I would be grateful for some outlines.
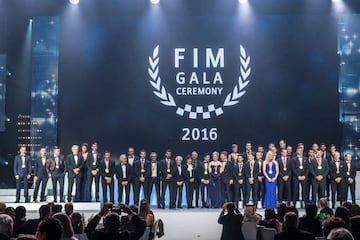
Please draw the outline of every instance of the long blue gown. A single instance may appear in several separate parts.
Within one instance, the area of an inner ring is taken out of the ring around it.
[[[209,206],[212,208],[221,208],[222,206],[222,201],[221,186],[222,184],[220,171],[221,167],[219,164],[218,166],[212,165],[211,168],[212,171],[210,176],[209,189]],[[217,168],[216,171],[217,174],[215,174],[215,168]]]
[[[277,207],[276,192],[277,181],[273,182],[269,182],[265,177],[265,190],[264,203],[263,207],[266,208],[273,208],[275,209]],[[274,163],[273,163],[271,167],[271,174],[270,172],[270,168],[269,164],[266,164],[266,172],[269,177],[270,178],[274,178],[276,174],[276,167]]]

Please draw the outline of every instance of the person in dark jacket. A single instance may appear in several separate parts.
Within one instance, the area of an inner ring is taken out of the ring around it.
[[[223,228],[221,236],[221,240],[243,240],[245,239],[242,232],[241,225],[243,220],[243,216],[235,206],[235,204],[231,202],[227,203],[225,203],[218,219],[218,223],[223,225]],[[227,212],[227,214],[224,213]]]
[[[281,232],[276,234],[274,239],[277,240],[290,240],[288,239],[295,240],[315,240],[315,238],[311,233],[301,230],[297,228],[298,222],[298,216],[295,214],[297,213],[289,212],[285,214],[284,221],[284,230]]]
[[[315,237],[321,237],[323,236],[322,229],[322,225],[321,221],[316,218],[317,214],[317,206],[314,204],[306,204],[305,207],[305,212],[306,212],[305,216],[301,217],[299,221],[299,229],[310,232]]]

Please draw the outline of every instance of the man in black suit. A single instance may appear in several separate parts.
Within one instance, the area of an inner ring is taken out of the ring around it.
[[[296,202],[299,201],[299,196],[300,190],[299,186],[301,186],[301,194],[302,198],[301,205],[302,207],[304,202],[306,205],[309,201],[307,192],[309,191],[308,188],[308,184],[307,184],[309,173],[309,164],[308,159],[304,156],[302,147],[297,147],[296,154],[296,155],[291,161],[292,174],[293,186],[293,194],[292,199],[294,206],[296,206]]]
[[[178,208],[182,208],[182,195],[184,183],[185,183],[187,167],[182,164],[183,159],[181,156],[177,156],[175,159],[176,164],[174,174],[174,181],[176,185],[175,191],[175,195],[171,201],[170,206],[175,206],[176,204],[176,197],[177,199],[177,206]]]
[[[85,162],[87,163],[87,168],[89,172],[87,181],[89,188],[89,193],[90,200],[89,198],[90,202],[92,198],[91,196],[92,188],[92,183],[95,182],[95,196],[96,202],[99,202],[99,182],[100,178],[99,169],[99,163],[101,162],[102,158],[101,154],[98,151],[98,147],[97,142],[93,143],[91,147],[92,151],[90,156],[89,161]]]
[[[130,188],[129,179],[132,179],[131,166],[128,164],[126,155],[122,154],[121,156],[120,154],[120,164],[116,166],[116,175],[118,182],[118,199],[119,203],[123,203],[123,193],[125,189],[125,204],[128,205],[129,203]]]
[[[263,156],[263,152],[260,151],[256,152],[256,160],[259,166],[258,181],[258,188],[257,186],[258,192],[258,201],[261,201],[262,206],[264,202],[265,189],[265,185],[264,176],[262,172]],[[244,188],[243,191],[245,190]]]
[[[209,190],[209,168],[210,154],[206,153],[203,158],[203,162],[199,164],[198,169],[199,175],[200,173],[201,183],[201,192],[202,208],[206,208],[208,207],[207,202]]]
[[[244,166],[245,186],[246,191],[245,198],[245,204],[248,204],[250,199],[250,193],[251,193],[254,206],[257,206],[258,198],[257,200],[258,192],[258,188],[257,190],[258,185],[258,181],[259,167],[258,162],[254,161],[255,155],[252,151],[248,156],[248,160],[245,164]]]
[[[189,208],[193,208],[193,197],[194,191],[195,177],[196,171],[193,164],[192,156],[187,156],[186,161],[186,166],[185,164],[186,170],[184,175],[185,179],[186,195],[187,203],[187,207]]]
[[[283,200],[287,200],[288,205],[289,204],[291,199],[291,162],[287,159],[288,153],[286,149],[282,149],[281,152],[281,156],[277,160],[279,167],[278,188],[278,201],[282,204]]]
[[[243,206],[245,206],[245,201],[244,194],[245,190],[244,177],[244,156],[241,154],[239,154],[237,158],[236,162],[234,166],[233,176],[234,182],[234,201],[237,208],[238,206],[238,202],[242,200],[243,200]]]
[[[48,175],[46,169],[46,164],[48,160],[46,154],[46,149],[45,147],[41,147],[40,152],[40,156],[38,156],[35,162],[34,173],[34,177],[35,187],[33,197],[33,201],[36,202],[37,200],[38,193],[40,186],[40,184],[42,184],[41,188],[40,199],[41,202],[46,201],[45,196],[45,192],[48,179]]]
[[[195,174],[194,181],[195,200],[195,207],[198,208],[199,206],[200,191],[201,185],[201,173],[199,167],[200,169],[201,162],[202,161],[198,160],[198,153],[195,151],[191,152],[192,164],[193,165]]]
[[[161,198],[160,185],[161,175],[162,177],[160,162],[158,162],[157,158],[157,154],[156,152],[152,152],[150,153],[151,167],[151,177],[150,181],[149,192],[148,196],[149,196],[148,202],[151,203],[151,198],[153,187],[155,187],[156,194],[157,198],[157,202],[158,208],[161,208]]]
[[[288,239],[295,240],[315,240],[314,236],[311,233],[304,231],[298,229],[298,216],[293,212],[289,212],[285,214],[284,221],[284,230],[281,232],[276,234],[274,239],[277,240],[290,240]]]
[[[220,159],[223,165],[222,179],[223,181],[223,189],[222,191],[224,202],[231,202],[233,201],[234,183],[233,174],[234,176],[234,163],[230,161],[228,161],[228,154],[226,151],[222,151],[220,155]]]
[[[64,156],[60,152],[60,148],[57,146],[55,146],[53,152],[53,156],[50,156],[46,168],[48,176],[51,177],[52,181],[53,189],[54,202],[57,202],[57,183],[59,183],[60,191],[60,202],[64,202],[64,181],[66,169],[66,164]]]
[[[165,153],[165,159],[161,160],[160,164],[161,168],[162,177],[162,181],[161,202],[161,207],[165,209],[165,195],[167,187],[169,190],[169,197],[170,195],[169,204],[169,208],[174,209],[175,207],[176,195],[175,190],[176,192],[176,186],[174,178],[175,170],[175,164],[174,160],[171,159],[172,155],[172,152],[169,148]],[[175,201],[171,201],[174,199],[175,197]],[[171,204],[174,203],[173,205]]]
[[[355,182],[356,174],[357,170],[355,165],[352,162],[352,156],[350,153],[346,153],[345,156],[345,165],[346,173],[344,179],[344,196],[343,200],[346,201],[347,201],[348,191],[350,189],[351,196],[352,202],[353,204],[357,203],[355,201]]]
[[[68,189],[67,198],[68,202],[72,202],[72,191],[74,183],[75,182],[76,191],[75,196],[75,201],[80,201],[81,199],[81,180],[82,176],[81,169],[83,168],[84,162],[80,160],[82,159],[79,153],[79,146],[77,145],[73,145],[72,148],[72,153],[68,155],[66,160],[66,164],[68,175]]]
[[[247,141],[245,145],[245,152],[242,153],[243,157],[244,155],[244,159],[245,161],[243,162],[247,162],[248,160],[248,156],[252,151],[253,153],[252,148],[252,143],[249,141]]]
[[[242,215],[233,203],[229,202],[224,204],[223,209],[218,219],[218,223],[223,225],[222,233],[220,239],[223,240],[231,240],[235,239],[239,240],[243,240],[245,239],[240,226],[241,226],[243,221],[243,217]],[[227,214],[224,214],[226,210]]]
[[[21,146],[19,150],[20,154],[15,157],[13,169],[15,178],[16,180],[16,201],[14,202],[18,203],[20,201],[21,181],[23,181],[24,187],[24,192],[25,202],[29,202],[28,189],[28,180],[30,179],[31,175],[31,163],[30,156],[26,155],[26,148],[25,146]]]
[[[108,189],[109,187],[110,196],[110,200],[113,204],[114,202],[114,181],[115,167],[115,163],[111,161],[111,155],[109,151],[105,151],[103,160],[100,162],[99,167],[99,172],[101,177],[101,181],[103,192],[103,202],[108,202],[107,193],[108,193]]]
[[[51,209],[49,205],[47,204],[41,205],[38,211],[39,213],[39,218],[32,219],[28,219],[18,230],[17,233],[20,235],[24,234],[27,235],[27,234],[31,235],[35,235],[37,231],[38,228],[37,228],[40,222],[51,215]]]
[[[312,176],[312,201],[313,203],[317,203],[317,196],[319,199],[324,197],[325,196],[326,184],[326,176],[328,175],[329,171],[329,165],[327,159],[322,158],[323,154],[321,150],[319,148],[316,153],[316,158],[311,161],[310,166],[310,172]]]
[[[140,154],[140,159],[134,162],[133,168],[134,176],[134,181],[133,179],[134,187],[134,204],[138,206],[139,202],[141,186],[143,187],[144,197],[144,198],[148,200],[149,198],[148,193],[149,195],[149,189],[151,174],[151,165],[150,161],[146,159],[146,152],[145,150],[141,150],[139,156]]]
[[[320,150],[322,150],[323,154],[323,158],[327,159],[328,163],[330,168],[330,164],[333,159],[333,155],[328,152],[327,151],[327,147],[325,143],[320,143]],[[328,201],[330,196],[330,191],[332,182],[331,178],[330,173],[329,173],[326,178],[326,197]]]
[[[130,167],[133,174],[133,168],[135,162],[139,159],[138,156],[135,156],[135,151],[133,147],[129,147],[128,150],[127,157],[127,161]],[[133,191],[133,200],[135,203],[135,197],[134,190],[135,192],[133,181],[135,176],[132,174],[131,176],[132,177],[128,179],[129,185],[130,192],[131,191]]]
[[[329,173],[331,181],[331,192],[332,192],[331,196],[332,204],[332,208],[335,208],[336,202],[336,201],[340,201],[341,205],[343,201],[343,187],[346,169],[344,165],[344,162],[340,160],[340,153],[336,151],[334,154],[334,160],[330,162],[329,167]]]

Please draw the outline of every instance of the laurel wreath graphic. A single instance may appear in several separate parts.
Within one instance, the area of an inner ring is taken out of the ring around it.
[[[250,56],[248,56],[243,46],[240,44],[240,75],[237,83],[233,90],[226,97],[224,102],[222,106],[216,108],[214,104],[208,105],[208,111],[203,112],[204,106],[195,106],[196,112],[192,112],[193,106],[185,103],[185,108],[178,108],[176,114],[183,116],[185,111],[189,112],[189,118],[193,119],[197,119],[197,114],[202,114],[204,119],[210,119],[210,112],[215,112],[216,116],[222,115],[223,111],[222,107],[226,107],[236,105],[239,101],[239,100],[246,92],[245,88],[248,84],[250,82],[249,77],[251,72],[250,61]],[[153,93],[158,97],[163,105],[173,107],[177,107],[177,105],[172,95],[168,93],[166,89],[162,83],[159,74],[159,44],[154,48],[152,56],[149,56],[149,65],[148,72],[151,79],[149,81],[154,89]]]

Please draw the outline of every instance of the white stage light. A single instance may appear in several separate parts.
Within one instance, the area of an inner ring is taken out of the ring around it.
[[[153,4],[159,4],[160,0],[151,0],[149,1]]]
[[[244,4],[248,2],[248,0],[238,0],[240,4]]]
[[[81,0],[69,0],[70,3],[74,5],[75,5],[79,4],[79,1]]]
[[[336,2],[340,2],[342,0],[333,0],[331,1],[335,3]]]

